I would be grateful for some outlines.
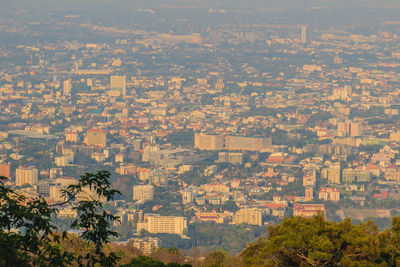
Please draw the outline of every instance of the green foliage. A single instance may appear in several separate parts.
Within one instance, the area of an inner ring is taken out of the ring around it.
[[[193,130],[190,130],[186,131],[180,131],[169,134],[165,137],[165,141],[166,143],[170,143],[175,146],[193,146],[194,144],[194,134]]]
[[[70,254],[62,251],[57,244],[57,242],[53,242],[52,237],[55,230],[56,230],[51,221],[51,216],[55,213],[55,209],[48,206],[44,199],[40,198],[29,201],[23,196],[4,186],[4,181],[7,177],[0,177],[0,266],[44,266],[48,265],[53,266],[65,266],[70,263],[72,258]]]
[[[112,222],[119,219],[103,210],[103,205],[100,199],[113,200],[115,195],[120,193],[110,188],[110,173],[106,171],[100,171],[95,174],[87,173],[82,176],[78,184],[69,186],[63,193],[67,200],[62,205],[72,204],[83,191],[88,188],[96,193],[97,197],[80,200],[73,208],[78,212],[78,218],[72,222],[71,228],[78,230],[82,230],[81,239],[85,242],[89,252],[84,255],[78,255],[68,252],[61,246],[61,242],[68,236],[65,232],[61,235],[57,233],[57,228],[52,220],[53,216],[57,213],[57,205],[50,206],[43,198],[28,200],[4,185],[5,176],[0,178],[0,266],[70,266],[74,261],[80,266],[115,266],[118,258],[114,251],[107,255],[103,252],[104,244],[109,243],[111,237],[119,235],[110,230]]]
[[[262,235],[264,231],[265,231],[263,227],[247,225],[246,224],[236,225],[218,224],[210,222],[205,223],[193,223],[189,225],[189,235],[194,246],[200,246],[207,247],[213,250],[221,249],[230,253],[234,254],[238,254],[246,245],[246,243],[252,242]]]
[[[225,210],[227,211],[236,212],[239,208],[235,202],[231,200],[229,200],[225,202],[222,206],[222,207],[225,212]]]
[[[87,173],[81,177],[80,181],[75,185],[70,185],[62,194],[69,199],[75,199],[86,187],[96,192],[98,199],[91,199],[79,201],[78,205],[74,207],[78,214],[78,219],[74,220],[72,224],[72,228],[78,230],[83,230],[81,237],[90,244],[95,246],[95,254],[88,254],[84,257],[80,256],[78,258],[78,263],[82,265],[83,259],[90,265],[100,264],[102,266],[111,266],[115,265],[118,258],[114,252],[111,252],[108,256],[102,251],[104,244],[109,243],[111,237],[119,237],[118,233],[110,230],[112,222],[117,221],[119,218],[107,212],[103,209],[103,205],[100,199],[104,198],[108,201],[112,201],[119,192],[116,190],[111,189],[110,174],[108,171],[100,171],[95,174]]]
[[[153,258],[145,256],[139,256],[139,257],[132,259],[130,263],[125,265],[122,265],[122,267],[190,267],[192,266],[188,264],[184,264],[182,265],[178,263],[172,263],[164,264],[163,262],[155,260]]]
[[[284,220],[280,225],[272,226],[268,229],[268,237],[246,247],[242,254],[244,266],[397,266],[400,262],[400,248],[398,245],[400,234],[399,230],[400,218],[393,218],[393,226],[391,231],[387,230],[383,232],[379,233],[377,226],[371,221],[354,226],[348,218],[342,222],[338,223],[329,222],[321,216],[311,218],[296,217]]]

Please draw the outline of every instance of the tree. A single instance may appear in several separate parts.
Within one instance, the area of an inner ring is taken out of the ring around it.
[[[234,201],[230,200],[226,201],[222,206],[223,210],[231,211],[232,212],[236,212],[239,208]]]
[[[377,226],[371,221],[354,225],[347,219],[340,223],[330,222],[326,220],[321,216],[310,218],[295,217],[284,220],[281,224],[269,227],[267,239],[261,239],[256,243],[247,246],[241,254],[243,260],[244,266],[397,266],[400,262],[400,249],[398,245],[400,241],[400,218],[393,218],[392,229],[379,233]]]
[[[88,265],[114,266],[118,258],[114,252],[109,253],[109,255],[105,255],[103,251],[104,244],[109,243],[111,237],[119,237],[118,233],[110,230],[111,226],[111,223],[118,220],[119,218],[107,212],[103,208],[101,198],[105,198],[106,201],[110,201],[114,200],[116,194],[120,194],[120,192],[111,188],[110,177],[110,173],[107,171],[100,171],[95,174],[89,173],[84,174],[76,185],[70,185],[67,189],[63,191],[63,196],[70,200],[75,200],[78,195],[86,188],[88,188],[95,191],[97,195],[95,198],[79,201],[77,206],[73,207],[78,213],[78,218],[74,220],[71,226],[73,229],[82,230],[81,238],[85,240],[88,245],[94,245],[95,249],[94,254],[89,253],[84,256],[78,256],[77,260],[80,265],[83,264],[84,259]]]
[[[122,266],[123,267],[190,267],[192,266],[188,264],[184,264],[182,265],[178,263],[172,263],[164,264],[163,262],[159,261],[156,260],[150,257],[144,256],[139,256],[139,257],[132,259],[130,263],[127,264]]]
[[[95,174],[87,173],[81,177],[78,184],[69,186],[63,193],[67,200],[58,205],[49,205],[42,197],[30,200],[12,190],[4,185],[5,177],[0,177],[0,266],[70,266],[74,261],[80,266],[86,265],[91,266],[98,264],[102,266],[115,266],[118,258],[113,251],[107,255],[103,251],[103,246],[109,242],[109,238],[118,234],[110,230],[111,223],[119,218],[105,212],[102,208],[102,202],[98,199],[87,199],[76,202],[77,196],[86,188],[93,189],[99,198],[103,197],[107,200],[113,200],[115,195],[120,193],[110,188],[110,173],[106,171],[100,171]],[[94,248],[84,255],[77,255],[66,250],[61,245],[61,240],[67,238],[65,231],[61,236],[51,217],[57,213],[60,205],[76,204],[73,208],[78,212],[78,218],[72,223],[71,228],[82,230],[80,237],[88,248]]]

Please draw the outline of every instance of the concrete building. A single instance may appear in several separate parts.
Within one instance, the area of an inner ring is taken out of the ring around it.
[[[293,215],[296,216],[308,217],[312,217],[319,214],[326,216],[326,210],[324,204],[307,204],[295,203],[293,209]]]
[[[331,201],[336,202],[340,200],[340,192],[338,189],[334,188],[322,187],[324,188],[321,188],[318,195],[319,197],[319,199],[321,199],[325,201]]]
[[[346,184],[350,184],[356,182],[369,182],[371,179],[371,173],[369,170],[359,169],[355,169],[347,168],[342,171],[342,182]]]
[[[185,204],[193,203],[196,197],[196,193],[191,190],[192,189],[186,188],[183,190],[182,191],[182,203]]]
[[[133,200],[144,201],[146,201],[153,200],[154,194],[154,187],[151,185],[136,185],[138,186],[133,186]]]
[[[107,140],[106,135],[107,137],[106,131],[101,129],[91,129],[86,132],[86,136],[85,141],[86,145],[91,146],[106,147]]]
[[[203,133],[195,133],[195,143],[194,147],[199,149],[202,150],[223,150],[224,148],[224,136],[218,135],[207,135]]]
[[[396,131],[398,132],[394,132],[390,134],[390,139],[391,141],[400,142],[400,131]]]
[[[17,186],[21,186],[26,184],[30,185],[34,185],[38,183],[38,176],[39,172],[38,169],[33,166],[19,166],[16,170],[16,178],[15,185]]]
[[[115,92],[116,95],[118,95],[117,91],[118,93],[119,91],[119,95],[126,96],[126,76],[112,75],[110,78],[110,90]]]
[[[150,233],[159,233],[176,234],[182,236],[184,235],[187,229],[187,219],[183,217],[171,216],[161,216],[157,214],[146,214],[142,221],[137,222],[137,231],[139,234],[142,230],[146,230]]]
[[[317,175],[317,170],[318,169],[314,168],[303,169],[303,186],[314,186],[316,185]]]
[[[133,247],[134,247],[140,250],[143,254],[148,256],[149,255],[155,250],[161,246],[161,241],[159,238],[153,237],[146,237],[142,238],[134,238],[129,240],[129,243],[132,243]]]
[[[218,155],[218,162],[224,162],[231,163],[237,165],[242,165],[243,163],[243,153],[237,152],[219,152]]]
[[[314,188],[311,186],[306,186],[305,189],[305,196],[304,200],[307,202],[308,201],[312,201],[314,198]]]
[[[225,149],[230,150],[254,151],[261,151],[265,148],[272,145],[272,140],[270,137],[266,138],[247,137],[237,136],[225,136]]]
[[[304,44],[307,42],[307,35],[306,26],[302,26],[301,29],[301,43]]]
[[[11,167],[10,163],[0,163],[0,176],[7,177],[5,178],[10,178],[11,176]]]
[[[341,163],[337,162],[333,164],[328,168],[328,183],[335,184],[340,184],[341,182],[341,169],[340,164]]]
[[[63,94],[66,95],[67,95],[71,94],[72,88],[72,83],[71,79],[67,79],[69,80],[65,80],[63,83]]]
[[[363,132],[362,125],[361,123],[355,122],[345,121],[347,122],[338,122],[337,127],[337,135],[340,136],[350,136],[354,137],[361,136]]]
[[[69,142],[74,143],[78,143],[79,139],[79,136],[78,132],[74,131],[70,131],[72,132],[67,132],[65,136],[66,141]]]
[[[245,223],[253,225],[257,225],[261,226],[263,222],[262,223],[262,219],[263,211],[257,208],[244,208],[246,209],[241,209],[237,211],[233,217],[233,224],[238,224]]]
[[[179,148],[177,149],[168,149],[153,151],[148,152],[148,161],[155,166],[168,168],[175,167],[182,164],[186,165],[198,162],[204,159],[203,153],[189,149],[183,149]]]

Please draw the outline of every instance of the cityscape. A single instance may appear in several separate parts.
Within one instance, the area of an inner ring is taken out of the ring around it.
[[[281,1],[188,1],[178,0],[158,1],[93,1],[5,1],[0,2],[0,176],[6,177],[4,185],[30,200],[41,198],[49,205],[59,206],[54,223],[63,231],[74,233],[69,223],[79,217],[79,210],[74,207],[79,200],[97,199],[98,190],[86,186],[70,205],[65,191],[72,185],[78,185],[81,176],[103,170],[109,172],[111,186],[122,193],[111,200],[104,195],[98,198],[107,213],[118,217],[109,226],[119,234],[111,240],[115,245],[129,243],[143,255],[150,256],[156,249],[174,247],[182,252],[183,262],[198,266],[300,266],[279,264],[271,265],[246,264],[197,265],[187,259],[207,258],[206,254],[219,249],[230,255],[239,255],[249,244],[267,236],[267,229],[293,217],[310,218],[321,216],[327,221],[340,223],[348,218],[356,225],[373,221],[380,231],[392,228],[392,217],[400,215],[400,17],[398,1]]]

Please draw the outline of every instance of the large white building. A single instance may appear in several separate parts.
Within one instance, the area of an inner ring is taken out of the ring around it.
[[[38,183],[38,173],[39,175],[38,169],[33,166],[19,166],[16,170],[16,178],[15,185],[17,186],[21,186],[26,184],[30,185],[34,185]]]
[[[138,186],[133,186],[133,200],[144,201],[146,201],[153,200],[154,192],[154,187],[151,185],[136,185]]]
[[[150,233],[160,233],[175,234],[183,236],[187,228],[187,220],[185,217],[167,216],[161,216],[157,214],[146,214],[143,220],[137,223],[137,231],[139,234],[142,230],[146,230]]]
[[[63,83],[63,92],[65,96],[67,94],[71,94],[72,88],[72,83],[71,79],[67,79],[69,80],[65,80]]]
[[[233,217],[233,222],[234,224],[238,224],[245,223],[253,225],[257,225],[261,226],[263,222],[262,220],[262,216],[263,214],[262,210],[255,208],[245,208],[238,211],[237,211]]]
[[[113,91],[119,91],[121,96],[126,96],[126,76],[112,75],[110,78],[110,89]]]

